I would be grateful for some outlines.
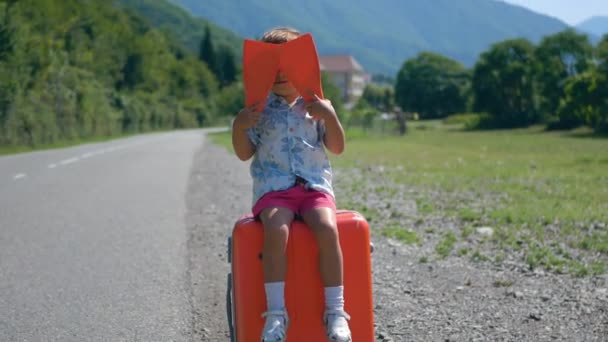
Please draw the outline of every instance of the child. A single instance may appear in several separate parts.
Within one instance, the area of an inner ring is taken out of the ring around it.
[[[323,317],[329,341],[351,341],[351,335],[347,320],[350,316],[344,311],[342,251],[339,243],[335,212],[336,208],[332,186],[332,172],[324,147],[336,154],[343,153],[345,141],[343,128],[330,102],[315,95],[315,101],[305,102],[295,87],[279,71],[262,112],[255,112],[255,106],[241,110],[233,122],[232,141],[236,155],[244,162],[253,156],[250,170],[253,180],[253,214],[260,219],[264,227],[263,267],[268,311],[263,314],[266,319],[262,334],[262,342],[284,342],[289,322],[284,301],[284,288],[287,262],[285,254],[290,225],[297,214],[313,231],[319,247],[320,271],[325,289],[325,312]],[[301,33],[289,28],[276,28],[264,34],[261,40],[268,43],[282,44],[298,37]]]

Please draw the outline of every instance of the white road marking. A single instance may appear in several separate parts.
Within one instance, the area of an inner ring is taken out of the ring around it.
[[[67,159],[60,162],[61,165],[65,165],[76,162],[80,159],[78,157],[74,157],[74,158]]]
[[[137,145],[135,144],[130,144],[128,145],[121,145],[113,147],[109,147],[104,149],[84,153],[78,157],[75,157],[63,160],[58,164],[63,165],[65,165],[77,162],[81,159],[86,159],[92,157],[96,155],[100,155],[118,150],[120,150],[129,147]],[[47,168],[56,168],[57,164],[50,164]]]
[[[157,141],[159,139],[147,138],[145,139],[141,139],[130,143],[113,146],[108,147],[94,151],[86,152],[79,156],[66,159],[56,163],[51,163],[47,165],[47,169],[54,169],[59,167],[65,165],[71,164],[77,162],[82,159],[87,159],[97,155],[100,155],[111,152],[124,149],[138,146],[146,144],[152,142]],[[23,173],[19,173],[14,175],[13,179],[16,180],[22,179],[27,177],[27,175]],[[160,138],[168,138],[172,137],[172,135],[167,135]]]

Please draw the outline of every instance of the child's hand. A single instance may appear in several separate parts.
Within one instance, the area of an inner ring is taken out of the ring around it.
[[[259,102],[249,107],[243,108],[238,114],[235,120],[235,126],[241,129],[245,130],[250,128],[256,125],[260,118],[261,113],[255,109],[259,106]]]
[[[335,111],[331,103],[328,99],[323,99],[319,98],[316,94],[312,93],[310,95],[314,97],[314,100],[306,103],[306,108],[309,114],[316,120],[321,120],[319,119],[327,120],[336,116]]]

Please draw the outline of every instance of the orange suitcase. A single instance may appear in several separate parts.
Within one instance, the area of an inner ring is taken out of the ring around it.
[[[250,216],[245,216],[236,222],[231,236],[228,240],[228,256],[232,271],[228,275],[227,298],[227,311],[231,341],[242,342],[259,342],[265,319],[261,316],[266,309],[262,264],[263,228],[261,222],[255,220]],[[287,248],[288,266],[285,288],[285,300],[290,322],[287,338],[287,342],[316,342],[327,341],[322,320],[324,308],[324,293],[318,266],[318,248],[312,232],[301,220],[295,220],[292,224]],[[344,261],[345,310],[350,314],[351,318],[349,322],[354,342],[374,342],[374,329],[371,260],[373,246],[370,241],[370,233],[368,223],[362,215],[354,211],[338,210],[337,220]]]

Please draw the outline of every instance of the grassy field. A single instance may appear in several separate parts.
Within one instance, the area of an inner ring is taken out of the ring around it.
[[[404,137],[365,134],[359,131],[349,131],[346,151],[343,155],[330,157],[339,177],[349,177],[352,170],[376,170],[365,173],[363,186],[360,179],[347,185],[338,179],[336,191],[345,199],[363,191],[380,193],[384,203],[370,201],[366,195],[363,200],[343,202],[341,206],[358,210],[377,223],[384,234],[407,243],[423,243],[420,234],[435,233],[442,237],[434,248],[438,257],[445,257],[451,254],[483,260],[487,259],[476,246],[464,245],[458,246],[458,242],[465,240],[480,227],[492,227],[493,235],[479,244],[489,243],[497,251],[492,259],[499,261],[505,257],[505,253],[519,253],[529,266],[582,275],[603,273],[608,259],[608,139],[595,137],[583,132],[544,132],[541,128],[480,132],[463,131],[454,126],[435,121],[411,123],[408,132]],[[410,197],[416,204],[416,214],[406,213],[405,216],[415,216],[414,224],[422,226],[430,219],[440,217],[457,220],[460,232],[442,231],[441,227],[417,229],[406,227],[410,221],[404,220],[398,208],[393,208],[389,219],[378,219],[380,209],[398,197],[398,191],[404,187],[413,190]],[[215,141],[230,148],[230,138],[228,134],[214,136]]]

